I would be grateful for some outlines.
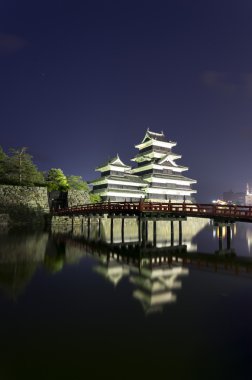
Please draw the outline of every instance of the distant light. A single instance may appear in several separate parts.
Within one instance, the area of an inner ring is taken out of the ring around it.
[[[227,205],[227,202],[226,202],[222,200],[216,199],[218,200],[212,200],[213,205],[214,204]]]

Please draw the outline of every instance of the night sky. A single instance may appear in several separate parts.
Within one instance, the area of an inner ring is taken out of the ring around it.
[[[158,132],[163,130],[168,139],[179,143],[173,151],[183,156],[177,163],[190,167],[184,174],[197,180],[198,200],[206,202],[221,196],[226,190],[244,191],[247,181],[252,186],[251,164],[252,160],[252,2],[248,0],[183,0],[163,1],[133,0],[50,1],[0,0],[0,125],[1,133],[0,144],[5,150],[9,147],[27,146],[41,170],[60,167],[66,174],[82,175],[84,179],[89,180],[99,176],[93,169],[117,153],[127,164],[138,151],[133,147],[143,139],[147,127]]]

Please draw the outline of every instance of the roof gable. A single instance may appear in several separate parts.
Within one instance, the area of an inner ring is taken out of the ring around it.
[[[118,154],[114,158],[110,159],[105,163],[97,167],[96,170],[97,170],[104,167],[111,165],[124,168],[127,169],[131,169],[131,167],[130,166],[123,163]]]
[[[173,160],[170,154],[167,154],[166,156],[160,159],[159,158],[158,164],[162,165],[164,162],[168,162],[173,166],[179,166],[174,162],[174,158]]]
[[[141,143],[143,143],[149,140],[153,139],[161,141],[166,141],[163,131],[160,133],[150,131],[149,128],[148,128],[144,137],[144,138]]]
[[[118,154],[117,155],[117,156],[111,159],[108,163],[116,166],[129,167],[129,166],[124,164],[120,158]]]

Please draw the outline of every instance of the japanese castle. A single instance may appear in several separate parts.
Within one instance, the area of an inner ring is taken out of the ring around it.
[[[101,177],[90,182],[93,186],[92,192],[101,196],[102,201],[138,201],[143,198],[149,201],[168,202],[182,202],[180,201],[192,202],[192,197],[197,191],[192,189],[190,186],[198,181],[183,176],[182,172],[187,171],[188,167],[177,165],[176,160],[182,156],[172,152],[172,148],[178,144],[176,142],[168,141],[165,137],[163,132],[159,133],[153,132],[148,129],[141,143],[135,146],[138,150],[138,154],[131,160],[137,165],[133,168],[123,163],[118,155],[95,169],[101,173]]]

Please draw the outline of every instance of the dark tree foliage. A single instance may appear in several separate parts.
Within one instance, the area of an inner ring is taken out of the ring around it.
[[[89,188],[87,182],[83,180],[81,176],[71,175],[66,177],[68,178],[67,179],[69,186],[70,189],[80,190],[84,190],[89,191]]]
[[[40,185],[44,184],[44,178],[42,173],[38,171],[37,167],[33,162],[33,157],[27,153],[27,147],[22,147],[17,149],[11,148],[9,150],[9,155],[5,154],[1,147],[0,152],[0,181],[2,184],[25,185]]]
[[[71,175],[66,177],[62,170],[53,168],[46,172],[48,173],[39,171],[33,161],[33,157],[28,153],[26,147],[16,148],[9,148],[9,154],[5,153],[0,145],[0,184],[20,185],[27,186],[47,186],[49,192],[56,190],[64,192],[69,189],[84,190],[88,192],[92,203],[100,202],[101,200],[100,195],[92,194],[86,181],[81,176]]]
[[[83,180],[81,176],[77,176],[71,175],[72,176],[67,176],[67,178],[70,190],[71,189],[80,190],[84,190],[88,192],[89,194],[90,202],[92,203],[96,203],[101,202],[101,197],[98,195],[91,192],[90,193],[90,189],[86,181]]]
[[[4,151],[3,150],[1,146],[0,147],[0,183],[5,183],[7,179],[6,178],[7,169],[6,166],[6,162],[8,157]]]
[[[91,193],[89,194],[90,196],[90,202],[93,203],[97,203],[101,202],[101,198],[100,195]]]
[[[44,183],[44,178],[41,172],[39,172],[36,166],[32,161],[33,157],[27,153],[27,147],[17,148],[18,149],[10,148],[10,154],[7,160],[7,178],[9,183],[21,185],[35,185]]]
[[[69,189],[69,185],[66,177],[61,169],[60,169],[53,168],[49,170],[46,177],[46,181],[47,187],[49,192],[57,190],[60,191],[66,191]]]

